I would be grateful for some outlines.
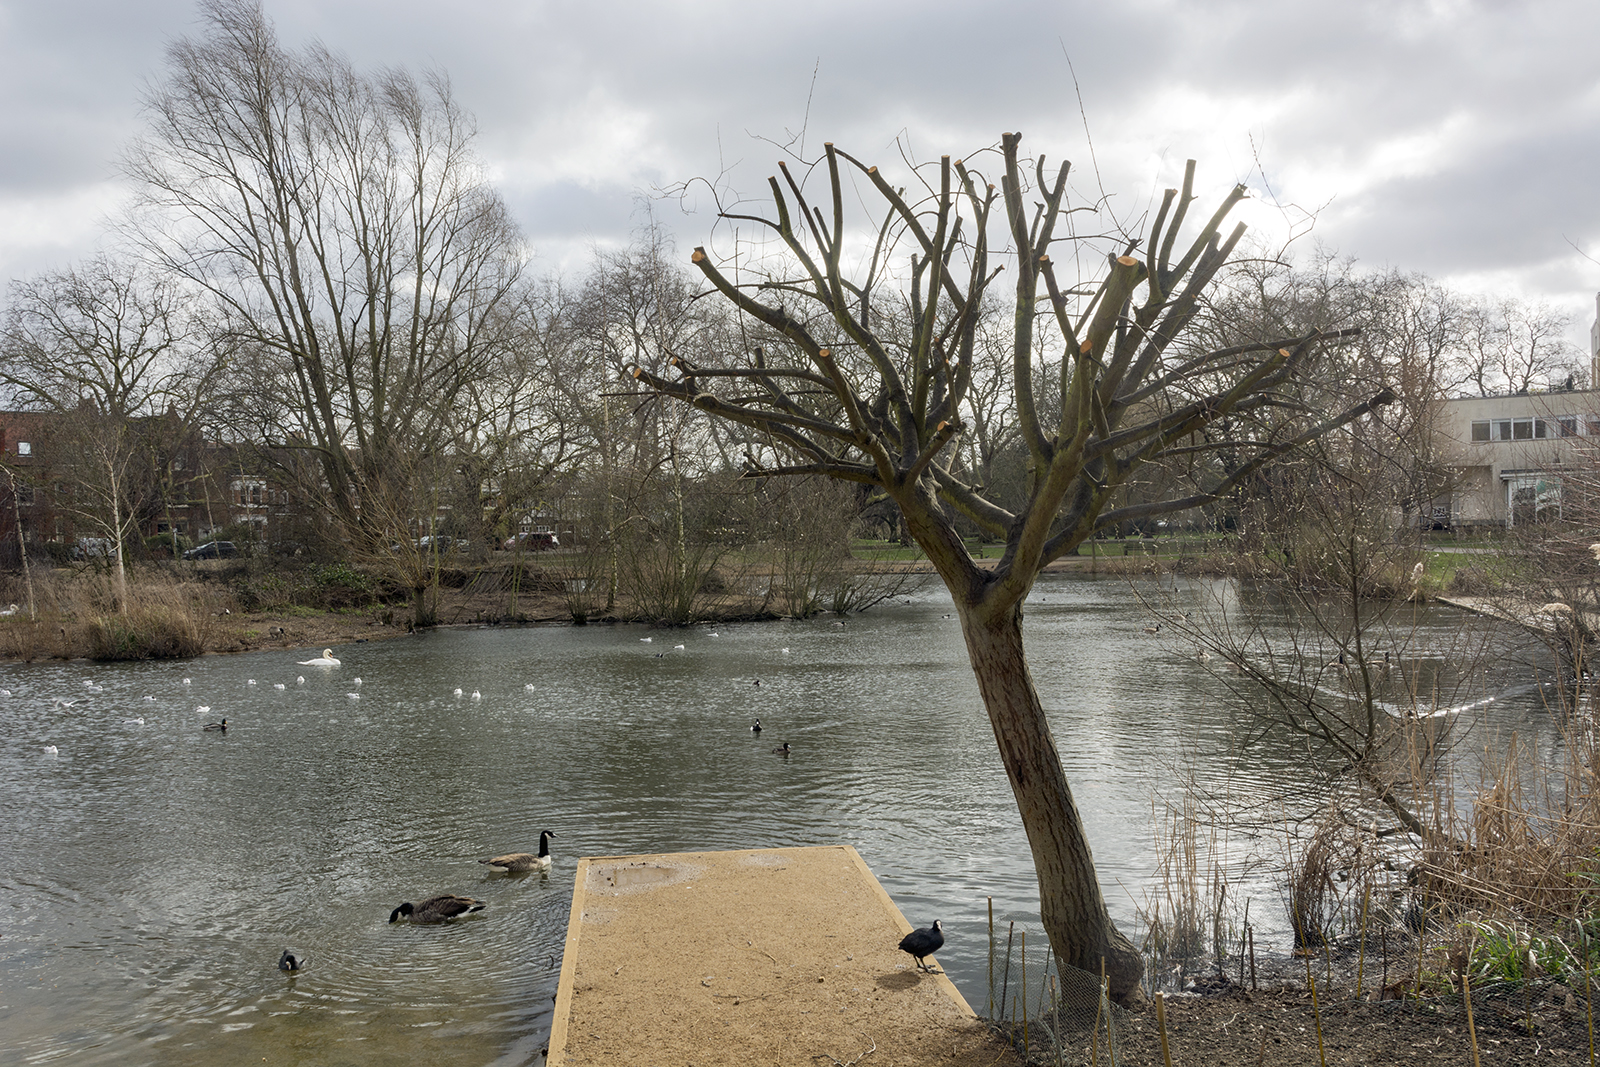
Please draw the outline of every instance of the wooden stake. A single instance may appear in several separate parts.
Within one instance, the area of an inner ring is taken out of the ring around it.
[[[1159,1037],[1164,1067],[1172,1067],[1166,1025],[1166,1019],[1164,1007],[1164,994],[1158,991],[1155,995],[1157,1020]]]
[[[1305,955],[1304,959],[1308,983],[1313,1003],[1314,1021],[1318,1043],[1319,1055],[1319,1060],[1321,1067],[1327,1067],[1322,1029],[1321,1025],[1319,1004],[1314,976],[1310,964],[1310,955]]]
[[[1368,907],[1371,893],[1371,887],[1369,883],[1365,888],[1360,928],[1360,940],[1358,960],[1358,970],[1356,998],[1361,1000],[1363,980],[1365,947],[1367,932]]]
[[[987,1016],[991,1020],[995,1019],[994,1003],[993,974],[995,958],[993,903],[992,895],[987,898],[988,904],[988,1008]]]
[[[1462,990],[1473,1062],[1474,1067],[1481,1067],[1478,1044],[1476,1038],[1475,1027],[1472,1006],[1469,977],[1464,970],[1461,974]]]

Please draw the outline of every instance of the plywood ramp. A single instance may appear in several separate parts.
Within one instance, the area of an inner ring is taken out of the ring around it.
[[[896,945],[911,928],[857,852],[846,846],[584,858],[579,863],[549,1046],[549,1064],[677,1067],[756,1064],[803,1067],[860,1061],[863,1067],[936,1064],[971,1067],[1017,1064],[1021,1061],[990,1035],[946,976],[922,974]],[[940,916],[917,917],[923,926]]]

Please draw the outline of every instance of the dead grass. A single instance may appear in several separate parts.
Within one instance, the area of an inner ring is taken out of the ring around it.
[[[34,573],[34,616],[29,615],[26,594],[17,575],[0,576],[0,599],[9,599],[20,605],[15,613],[0,618],[0,657],[26,661],[84,656],[104,660],[187,658],[204,652],[221,612],[231,609],[228,597],[214,586],[158,574],[141,576],[129,583],[128,604],[118,606],[109,577],[100,573],[59,570]]]

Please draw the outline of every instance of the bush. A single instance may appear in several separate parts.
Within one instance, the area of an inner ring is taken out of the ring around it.
[[[309,575],[310,584],[321,600],[321,606],[331,610],[341,608],[365,606],[376,599],[375,585],[370,577],[342,563],[335,563],[312,569]]]
[[[103,661],[189,658],[204,652],[205,624],[192,611],[163,604],[139,607],[122,616],[110,615],[96,617],[88,626],[92,659]]]

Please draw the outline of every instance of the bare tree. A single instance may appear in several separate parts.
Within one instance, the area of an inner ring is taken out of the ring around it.
[[[407,481],[391,477],[405,456],[445,449],[461,392],[505,341],[512,317],[498,313],[521,271],[523,251],[518,231],[471,150],[475,129],[440,73],[417,78],[401,69],[366,76],[319,46],[296,52],[281,47],[259,5],[251,0],[205,0],[206,35],[170,46],[168,75],[147,97],[150,131],[128,151],[124,167],[140,191],[130,231],[154,262],[207,295],[236,355],[233,411],[273,456],[305,451],[316,456],[315,477],[300,488],[335,514],[345,536],[365,549],[386,544],[393,532],[374,525],[381,516],[408,516]]]
[[[1220,232],[1228,211],[1246,192],[1238,187],[1182,246],[1177,242],[1194,198],[1192,163],[1182,190],[1168,189],[1145,238],[1070,236],[1065,261],[1104,264],[1105,271],[1063,286],[1050,253],[1069,210],[1066,164],[1048,174],[1043,160],[1024,161],[1018,134],[1005,134],[996,161],[1000,191],[975,169],[947,157],[910,173],[911,196],[880,171],[829,145],[811,172],[824,180],[817,206],[785,163],[770,183],[772,215],[725,214],[771,235],[782,254],[721,264],[699,248],[692,260],[719,293],[781,341],[737,359],[676,357],[677,378],[637,367],[634,376],[653,391],[762,432],[770,446],[750,474],[819,473],[876,487],[896,502],[911,532],[951,591],[976,677],[1030,842],[1040,887],[1042,919],[1060,964],[1097,973],[1103,959],[1118,1000],[1138,1000],[1142,958],[1109,918],[1082,823],[1023,653],[1021,605],[1042,567],[1109,525],[1181,511],[1213,500],[1276,458],[1367,411],[1387,395],[1336,413],[1307,410],[1284,389],[1315,368],[1324,337],[1318,333],[1209,351],[1174,348],[1243,231]],[[948,445],[964,429],[982,301],[1002,262],[1015,276],[1009,389],[1029,456],[1028,494],[1019,508],[1006,509],[952,468]],[[1220,475],[1201,462],[1189,465],[1202,480],[1180,496],[1117,507],[1117,494],[1148,464],[1214,454],[1223,442],[1199,436],[1227,422],[1233,463]],[[1035,330],[1057,330],[1063,350],[1056,407],[1040,407],[1034,382]],[[966,553],[955,524],[959,512],[1005,545],[993,567],[981,566]],[[844,206],[871,195],[878,225],[863,232]],[[878,326],[880,304],[901,310],[910,333],[886,335]],[[1084,234],[1082,219],[1067,225],[1068,234]]]
[[[1549,388],[1570,389],[1586,384],[1587,377],[1578,353],[1565,337],[1570,321],[1569,316],[1541,304],[1529,304],[1512,298],[1496,301],[1481,299],[1470,303],[1464,340],[1467,377],[1480,395],[1491,396],[1498,392],[1524,393]]]
[[[179,443],[190,434],[221,366],[212,349],[197,341],[188,295],[178,285],[133,263],[100,257],[76,268],[13,284],[1,343],[0,380],[22,407],[54,413],[52,468],[72,481],[75,492],[56,504],[100,531],[112,559],[120,609],[126,610],[125,542],[139,533],[140,508],[154,508],[163,493],[171,493],[171,459]]]

